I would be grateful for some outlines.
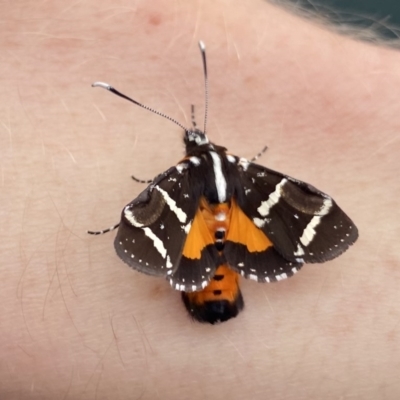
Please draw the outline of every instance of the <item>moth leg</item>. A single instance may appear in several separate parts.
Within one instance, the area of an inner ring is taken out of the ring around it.
[[[99,235],[107,233],[112,231],[119,227],[120,223],[117,224],[109,228],[99,231],[87,231],[88,234],[95,235]]]
[[[135,181],[139,183],[148,184],[154,181],[152,180],[143,180],[139,179],[132,175],[131,178]]]
[[[265,153],[268,148],[268,146],[265,146],[258,154],[251,159],[250,158],[250,162],[254,162],[255,161]]]

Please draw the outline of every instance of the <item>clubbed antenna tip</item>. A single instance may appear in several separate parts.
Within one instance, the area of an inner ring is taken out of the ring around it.
[[[206,54],[206,50],[204,42],[200,40],[199,43],[199,47],[201,52],[203,64],[204,77],[205,91],[205,106],[204,127],[204,134],[206,134],[206,129],[208,113],[208,80],[207,71]]]

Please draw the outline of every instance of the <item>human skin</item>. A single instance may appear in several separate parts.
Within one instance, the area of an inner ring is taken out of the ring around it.
[[[42,4],[23,1],[2,5],[0,121],[1,181],[0,399],[275,399],[396,399],[400,393],[399,306],[400,299],[399,236],[400,58],[398,51],[373,46],[336,34],[262,1],[141,2],[89,1],[68,4],[52,0]],[[207,132],[212,141],[228,147],[232,153],[250,158],[266,145],[270,148],[258,162],[310,183],[333,196],[360,229],[360,240],[338,259],[322,265],[306,265],[295,277],[272,285],[241,281],[246,308],[237,318],[215,327],[190,321],[178,294],[165,281],[132,271],[114,254],[112,233],[91,238],[85,231],[103,229],[119,221],[121,209],[144,188],[130,179],[131,173],[146,180],[177,163],[183,155],[182,132],[176,125],[89,84],[97,80],[107,81],[128,95],[190,126],[190,104],[195,103],[198,126],[203,124],[204,94],[198,39],[207,45],[210,95]]]

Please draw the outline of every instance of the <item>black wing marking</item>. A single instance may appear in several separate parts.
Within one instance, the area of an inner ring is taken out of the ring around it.
[[[201,249],[201,259],[191,259],[184,256],[183,251],[187,236],[191,229],[203,189],[198,179],[194,185],[193,178],[198,173],[197,168],[202,164],[199,159],[192,160],[189,158],[155,178],[153,182],[134,200],[123,209],[120,224],[114,244],[118,256],[131,267],[146,274],[166,277],[173,288],[177,290],[192,291],[202,290],[213,276],[216,267],[218,254],[213,246],[205,246]]]
[[[201,252],[201,259],[192,259],[182,256],[177,271],[173,273],[169,279],[171,286],[176,290],[187,292],[192,292],[202,290],[207,286],[214,275],[217,267],[220,262],[218,260],[218,253],[214,245],[207,245]]]
[[[240,158],[237,162],[243,192],[238,193],[238,204],[245,213],[265,234],[273,244],[276,249],[286,260],[300,263],[304,261],[310,263],[328,261],[338,256],[348,249],[358,238],[358,231],[356,226],[331,197],[306,183]]]
[[[278,253],[273,245],[264,232],[260,230],[238,205],[235,198],[232,198],[231,204],[229,228],[224,245],[223,255],[231,268],[247,278],[261,282],[272,282],[281,280],[290,277],[300,269],[302,265],[302,261],[298,260],[294,261],[287,260]]]
[[[187,232],[194,217],[199,199],[192,196],[189,173],[188,174],[189,163],[181,163],[158,176],[140,195],[123,209],[119,228],[114,242],[116,251],[120,258],[131,267],[147,274],[166,277],[173,274],[178,268]]]
[[[260,252],[249,252],[247,248],[242,244],[227,241],[225,244],[224,254],[226,259],[229,264],[230,268],[241,274],[243,277],[260,282],[276,282],[291,277],[301,268],[303,264],[297,261],[289,261],[285,259],[278,253],[274,247],[270,247],[264,251]]]

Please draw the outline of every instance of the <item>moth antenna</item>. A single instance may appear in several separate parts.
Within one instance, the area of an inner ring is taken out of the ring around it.
[[[147,106],[127,96],[120,92],[110,85],[106,83],[102,82],[94,82],[91,87],[100,87],[108,90],[114,94],[127,100],[137,105],[158,115],[171,121],[180,127],[186,132],[188,132],[188,129],[183,126],[183,125],[173,118],[167,115]]]
[[[95,235],[99,235],[107,233],[112,231],[119,227],[120,223],[117,224],[109,228],[99,231],[87,231],[88,234]]]
[[[192,124],[193,128],[196,128],[197,125],[195,119],[195,107],[192,103],[191,108],[191,116]]]
[[[199,47],[201,52],[203,64],[204,77],[205,93],[205,108],[204,125],[204,129],[203,133],[206,134],[206,129],[208,113],[208,79],[207,72],[206,53],[205,44],[201,41],[199,41]]]

